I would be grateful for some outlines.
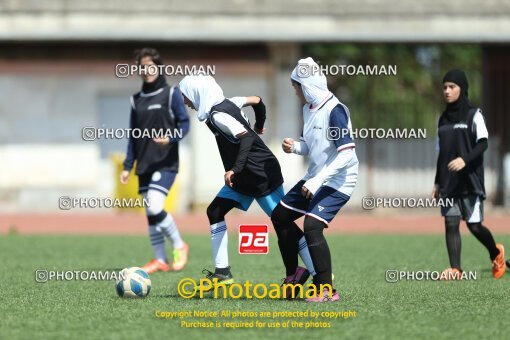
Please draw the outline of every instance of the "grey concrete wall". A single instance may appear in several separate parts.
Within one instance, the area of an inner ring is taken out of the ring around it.
[[[134,40],[141,39],[171,41],[389,41],[410,41],[508,42],[510,38],[510,3],[505,0],[484,1],[480,0],[421,1],[345,0],[341,1],[329,0],[286,0],[200,1],[154,0],[149,4],[135,0],[85,1],[76,0],[18,1],[0,0],[0,40],[50,40],[61,39],[84,40]]]

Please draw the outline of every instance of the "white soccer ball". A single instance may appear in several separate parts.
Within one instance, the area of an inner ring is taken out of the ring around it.
[[[116,289],[117,293],[120,297],[131,298],[142,298],[146,297],[149,293],[151,289],[151,281],[149,275],[142,269],[138,267],[131,267],[123,269],[120,273],[118,279],[116,282]]]

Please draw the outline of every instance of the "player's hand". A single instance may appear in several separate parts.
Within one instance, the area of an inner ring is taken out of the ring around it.
[[[457,172],[461,170],[465,167],[465,163],[463,159],[460,157],[458,157],[450,162],[449,162],[448,166],[448,170],[455,172]]]
[[[292,151],[294,140],[291,138],[285,138],[282,143],[282,148],[285,153],[292,153]]]
[[[438,199],[439,197],[439,187],[436,183],[433,188],[431,196],[433,197],[431,198]]]
[[[234,186],[233,185],[232,178],[233,180],[234,172],[232,170],[225,172],[224,178],[225,184],[230,187]]]
[[[302,186],[301,191],[302,195],[307,199],[312,199],[313,195],[305,186]]]
[[[265,130],[265,128],[259,129],[255,127],[254,126],[254,130],[257,134],[261,135],[264,134]]]
[[[120,182],[123,184],[127,184],[129,181],[130,172],[126,170],[123,170],[120,175]]]
[[[165,137],[163,138],[153,138],[153,141],[157,144],[162,147],[166,146],[170,144],[170,139],[169,137]]]

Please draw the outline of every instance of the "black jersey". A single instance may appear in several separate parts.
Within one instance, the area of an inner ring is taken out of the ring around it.
[[[172,142],[168,145],[164,147],[157,145],[147,133],[153,131],[175,132],[178,126],[175,115],[172,109],[172,99],[175,88],[171,88],[167,85],[155,91],[147,94],[140,92],[132,96],[132,108],[131,127],[146,133],[146,135],[140,138],[134,138],[134,157],[137,161],[136,170],[137,175],[149,174],[157,170],[178,171],[179,162],[178,147],[178,143]]]
[[[480,110],[476,108],[471,110],[465,119],[455,123],[450,122],[442,115],[438,124],[438,131],[439,153],[437,167],[437,183],[439,186],[441,197],[461,197],[473,194],[485,197],[483,158],[483,153],[470,162],[461,170],[457,172],[448,171],[448,163],[458,157],[465,158],[475,146],[478,140],[487,136],[478,131],[485,129],[485,124]],[[477,123],[473,123],[477,115]],[[477,126],[478,125],[483,125],[483,127]]]
[[[244,167],[240,173],[235,173],[233,183],[232,189],[240,193],[253,197],[259,197],[267,195],[279,187],[283,182],[283,178],[278,160],[261,139],[250,127],[248,123],[241,114],[240,108],[226,98],[223,102],[212,107],[211,112],[206,122],[210,130],[214,133],[225,171],[232,170],[235,164],[239,150],[239,140],[227,135],[219,128],[214,123],[213,117],[215,113],[223,112],[231,116],[243,125],[247,131],[247,133],[252,135],[254,141],[248,154],[246,162]]]

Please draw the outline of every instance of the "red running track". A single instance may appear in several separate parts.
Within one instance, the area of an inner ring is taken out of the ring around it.
[[[0,214],[0,235],[9,233],[30,234],[72,234],[77,235],[84,234],[143,235],[147,233],[147,224],[146,217],[140,213],[116,213],[94,214],[63,212],[38,214],[34,213],[12,214]],[[328,232],[352,234],[442,234],[444,229],[442,219],[439,215],[431,214],[405,214],[397,216],[380,215],[372,213],[354,213],[346,212],[336,217],[330,225]],[[174,216],[180,230],[184,234],[209,234],[209,224],[205,214],[184,214]],[[232,213],[227,216],[227,222],[230,231],[236,231],[240,224],[267,224],[271,226],[271,222],[267,216],[241,213]],[[484,224],[496,234],[510,234],[510,214],[492,213],[488,212]],[[467,229],[463,224],[461,228],[464,233]],[[302,226],[302,220],[298,220],[298,225]]]

